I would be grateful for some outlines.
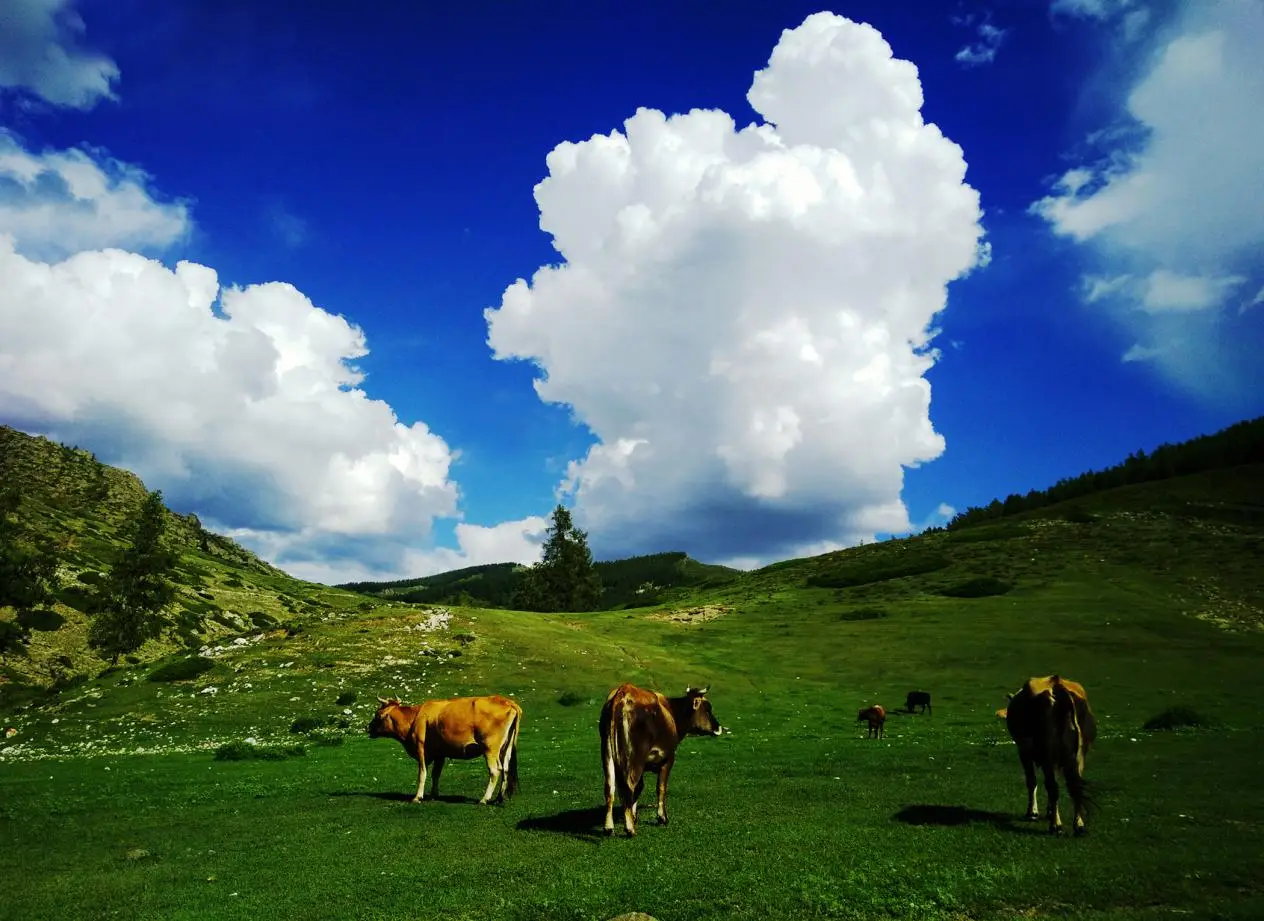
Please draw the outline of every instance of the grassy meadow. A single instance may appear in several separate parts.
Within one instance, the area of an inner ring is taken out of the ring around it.
[[[10,918],[604,919],[637,909],[663,920],[734,919],[1264,918],[1264,778],[1261,774],[1262,603],[1256,526],[1239,516],[1259,469],[1162,488],[1162,496],[1220,496],[1206,516],[1159,511],[1158,485],[1120,491],[1112,502],[832,554],[758,571],[673,608],[552,615],[455,608],[448,624],[423,607],[390,605],[255,634],[214,654],[209,670],[185,680],[154,681],[149,664],[118,669],[4,715],[20,731],[0,749],[0,903]],[[601,774],[596,721],[605,692],[624,679],[674,693],[709,682],[716,714],[732,734],[685,741],[673,775],[665,829],[647,808],[636,840],[601,835]],[[523,704],[519,795],[500,808],[476,805],[487,779],[481,761],[449,763],[438,802],[410,803],[416,767],[398,744],[363,735],[379,694],[407,699],[493,692],[512,694]],[[1027,676],[1057,671],[1086,684],[1100,727],[1087,767],[1097,804],[1087,838],[1049,837],[1042,822],[1027,823],[1021,767],[996,710]],[[891,714],[885,740],[868,740],[854,713],[874,701],[896,711],[911,688],[933,692],[934,716]],[[1204,726],[1147,732],[1144,723],[1174,706],[1195,710]],[[217,746],[250,737],[278,760],[215,760]],[[326,727],[310,734],[290,731],[301,718]]]

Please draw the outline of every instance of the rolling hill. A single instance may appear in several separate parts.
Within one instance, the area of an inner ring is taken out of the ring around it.
[[[699,590],[727,583],[739,577],[741,571],[718,565],[701,563],[682,552],[666,552],[614,561],[598,561],[594,565],[603,583],[602,609],[650,606],[686,596],[690,590]],[[346,583],[337,587],[379,597],[422,604],[448,604],[509,609],[525,567],[512,563],[500,563],[463,568],[426,577],[389,582],[366,582]]]
[[[237,580],[289,625],[215,640],[202,656],[140,662],[0,703],[0,719],[15,732],[0,741],[0,876],[25,880],[5,898],[14,917],[392,917],[604,919],[637,908],[662,919],[903,918],[954,921],[1012,918],[1257,918],[1264,909],[1257,857],[1264,832],[1264,778],[1258,772],[1264,651],[1264,464],[1240,464],[1095,491],[988,520],[766,567],[649,608],[540,615],[477,607],[428,607],[305,584],[181,544],[182,566],[195,566],[218,608],[233,609],[227,580]],[[706,683],[726,736],[686,741],[672,779],[672,824],[631,841],[602,839],[596,717],[607,690],[623,680],[671,692]],[[398,746],[364,737],[377,696],[427,697],[497,692],[522,703],[521,794],[500,810],[471,805],[486,781],[478,761],[449,766],[440,802],[407,804],[417,770]],[[1086,685],[1100,725],[1087,770],[1098,804],[1086,839],[1055,841],[1018,819],[1025,801],[1017,758],[994,712],[1025,677],[1057,671]],[[75,532],[85,565],[99,565],[112,545],[91,545],[93,518],[41,499],[33,509]],[[867,740],[851,721],[857,709],[878,701],[893,711],[885,740]],[[934,694],[934,717],[899,714],[905,692],[916,687]],[[627,866],[654,868],[652,887]]]

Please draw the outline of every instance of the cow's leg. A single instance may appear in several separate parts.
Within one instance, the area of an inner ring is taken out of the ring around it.
[[[489,804],[502,776],[498,751],[488,747],[485,758],[489,774],[489,783],[479,804]]]
[[[446,760],[442,757],[436,757],[433,763],[432,768],[433,777],[431,791],[432,798],[437,800],[439,796],[439,788],[440,776]]]
[[[607,835],[614,835],[613,811],[616,784],[615,764],[612,752],[608,743],[603,739],[603,750],[602,754],[603,760],[604,791],[606,810],[604,829]]]
[[[1049,762],[1042,765],[1047,799],[1046,812],[1049,822],[1049,830],[1053,835],[1061,831],[1061,822],[1058,802],[1059,790],[1056,774],[1056,769],[1053,763]]]
[[[668,816],[665,806],[670,772],[674,763],[674,757],[664,762],[659,771],[657,787],[657,815],[659,824],[664,825],[668,824]]]
[[[631,772],[629,774],[627,788],[624,792],[624,807],[625,829],[629,837],[636,835],[636,813],[639,797],[643,789],[643,775],[639,774],[633,776]]]
[[[426,761],[424,749],[418,748],[417,757],[419,766],[418,785],[416,793],[411,802],[417,803],[422,801],[424,797],[424,788],[427,774]]]
[[[1039,818],[1037,795],[1037,781],[1035,761],[1030,754],[1020,751],[1020,756],[1025,776],[1028,798],[1026,818],[1033,821]]]

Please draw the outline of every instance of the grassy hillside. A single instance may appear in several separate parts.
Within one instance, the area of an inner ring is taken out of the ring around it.
[[[1264,467],[1250,465],[1111,490],[1001,521],[770,566],[659,608],[556,615],[456,607],[446,616],[408,605],[319,621],[213,654],[207,671],[185,680],[155,680],[153,665],[131,666],[4,713],[17,733],[0,747],[0,876],[25,880],[4,898],[13,917],[284,918],[604,919],[635,908],[666,919],[903,918],[937,921],[1014,918],[1255,918],[1264,916],[1264,778],[1257,768],[1264,714],[1252,704],[1264,685],[1264,589],[1259,574]],[[711,683],[715,712],[732,734],[685,742],[672,779],[669,827],[654,827],[650,808],[637,840],[602,838],[596,714],[609,687],[626,680],[676,693],[688,684]],[[398,745],[364,737],[376,695],[420,698],[492,692],[512,694],[522,703],[521,794],[501,809],[475,806],[486,779],[478,762],[449,764],[440,802],[407,804],[417,772]],[[1056,671],[1085,684],[1101,727],[1087,767],[1098,805],[1086,839],[1052,839],[1020,818],[1026,800],[1017,755],[994,711],[1026,677]],[[895,711],[914,687],[934,694],[934,717],[892,714],[883,741],[866,740],[855,710],[878,701]],[[216,746],[250,737],[282,760],[215,761]],[[1153,717],[1182,711],[1189,726],[1171,732],[1144,729]]]
[[[20,654],[0,656],[0,698],[26,693],[22,689],[75,681],[100,672],[106,665],[87,647],[87,625],[98,603],[96,588],[124,545],[125,527],[147,494],[144,484],[134,474],[99,463],[90,453],[0,426],[0,483],[17,488],[23,500],[17,516],[25,530],[50,539],[57,549],[60,588],[52,611],[35,619],[29,647]],[[194,515],[168,514],[167,543],[180,554],[176,576],[178,593],[169,634],[141,648],[135,662],[149,662],[183,648],[197,648],[207,641],[219,642],[284,626],[377,607],[381,603],[348,592],[295,580],[229,539],[205,530]],[[0,619],[13,619],[14,611],[0,607]]]
[[[741,573],[728,567],[702,563],[681,552],[667,552],[614,561],[604,561],[594,564],[603,582],[602,609],[648,606],[687,596],[689,590],[721,585],[736,579]],[[340,587],[370,595],[422,604],[455,604],[509,609],[525,568],[512,562],[463,568],[422,578],[388,582],[366,582],[348,583]]]

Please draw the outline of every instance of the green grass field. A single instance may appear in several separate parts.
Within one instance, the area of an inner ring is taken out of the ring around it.
[[[118,669],[2,715],[19,733],[0,746],[0,901],[6,918],[604,919],[637,909],[663,920],[726,919],[1264,918],[1264,713],[1259,706],[1264,646],[1258,524],[1240,512],[1259,470],[1163,490],[1186,504],[1160,513],[1133,489],[1070,522],[1051,509],[1022,519],[855,549],[756,572],[676,606],[722,615],[683,623],[649,610],[548,615],[456,608],[446,629],[424,631],[425,609],[391,605],[271,631],[216,656],[210,669],[186,681],[151,682],[152,664]],[[606,691],[625,680],[675,693],[704,682],[728,736],[686,740],[673,775],[666,829],[646,809],[637,839],[600,834],[602,783],[596,721]],[[449,764],[440,801],[411,805],[416,766],[396,743],[364,736],[378,694],[406,699],[493,692],[512,694],[523,704],[519,795],[502,808],[476,805],[487,780],[481,761]],[[1024,822],[1025,791],[1016,752],[995,712],[1026,677],[1057,671],[1085,684],[1098,717],[1099,739],[1087,762],[1097,806],[1084,839],[1047,836],[1044,822]],[[895,711],[911,688],[933,692],[934,716],[892,714],[884,740],[866,740],[855,711],[877,701]],[[274,760],[216,761],[216,746],[249,737],[274,746],[306,740],[305,754]],[[1210,727],[1149,732],[1142,725],[1172,706],[1193,709]],[[304,716],[332,724],[317,739],[290,730]],[[1238,504],[1204,502],[1212,485]],[[982,579],[990,588],[979,597],[960,597]]]

